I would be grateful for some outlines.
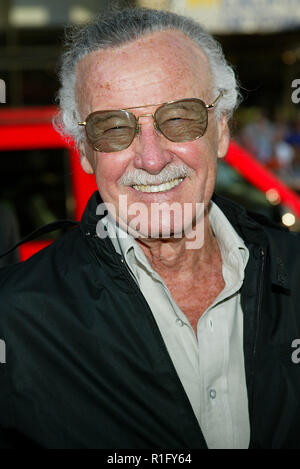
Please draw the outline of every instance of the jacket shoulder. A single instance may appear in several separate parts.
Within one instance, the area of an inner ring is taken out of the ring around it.
[[[35,254],[26,261],[0,268],[0,315],[6,309],[5,305],[7,305],[11,302],[15,304],[19,301],[25,300],[26,296],[33,292],[38,292],[50,293],[56,289],[59,281],[67,278],[70,271],[77,271],[71,267],[75,262],[80,264],[80,257],[83,256],[82,239],[77,228],[66,233],[45,248]]]
[[[271,220],[265,216],[256,212],[248,211],[249,216],[257,222],[263,229],[267,235],[269,242],[277,246],[278,249],[284,252],[286,250],[290,252],[291,250],[296,249],[295,254],[300,254],[300,233],[291,231],[287,228],[275,223]]]
[[[281,258],[287,265],[294,266],[299,266],[300,271],[300,233],[292,232],[287,228],[275,223],[267,217],[257,212],[248,210],[229,199],[219,195],[214,194],[213,200],[218,204],[234,227],[247,244],[252,242],[262,246],[266,241],[269,246],[272,258]]]

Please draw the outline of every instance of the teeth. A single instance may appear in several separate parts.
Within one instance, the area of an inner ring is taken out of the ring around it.
[[[133,185],[132,187],[137,190],[143,192],[160,192],[169,190],[176,186],[181,182],[182,182],[184,178],[177,178],[165,183],[158,185]]]

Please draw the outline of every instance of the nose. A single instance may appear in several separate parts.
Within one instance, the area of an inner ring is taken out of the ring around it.
[[[135,151],[134,164],[137,169],[143,169],[151,174],[159,174],[162,169],[173,160],[173,154],[167,149],[166,140],[154,127],[152,118],[148,118],[147,122],[139,120],[139,133],[136,137],[135,142]]]

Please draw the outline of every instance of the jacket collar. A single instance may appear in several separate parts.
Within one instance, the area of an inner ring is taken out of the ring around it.
[[[82,216],[81,221],[81,230],[84,232],[89,231],[92,235],[96,234],[96,226],[99,220],[102,218],[101,215],[97,215],[97,208],[99,204],[103,203],[103,202],[98,191],[95,191],[89,199]]]
[[[233,226],[244,240],[246,244],[253,244],[263,249],[268,248],[270,255],[270,267],[271,283],[286,290],[290,290],[290,281],[285,264],[281,257],[279,248],[275,241],[275,236],[270,236],[270,228],[281,231],[289,231],[283,227],[282,229],[267,218],[257,213],[248,211],[234,202],[224,197],[214,194],[212,199],[222,210]]]
[[[224,197],[214,193],[212,199],[223,212],[234,228],[248,246],[252,244],[257,248],[269,249],[270,255],[270,266],[271,282],[278,287],[288,290],[290,289],[290,282],[286,267],[281,257],[279,249],[274,239],[274,236],[270,236],[270,232],[268,226],[276,229],[280,229],[265,217],[259,214],[253,212],[249,212],[238,204]],[[98,222],[106,213],[97,214],[97,206],[103,202],[98,191],[95,191],[89,200],[86,207],[81,220],[80,227],[82,232],[85,237],[97,238],[96,227]],[[101,248],[111,251],[112,245],[109,238],[105,238]]]

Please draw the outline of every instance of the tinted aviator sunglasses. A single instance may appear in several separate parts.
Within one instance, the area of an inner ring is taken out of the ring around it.
[[[88,142],[94,150],[101,152],[115,152],[123,150],[129,147],[136,135],[140,133],[140,128],[139,119],[142,117],[153,117],[154,123],[154,128],[169,140],[173,142],[183,142],[195,140],[203,136],[206,130],[208,123],[208,110],[214,108],[219,100],[224,95],[222,90],[217,97],[212,103],[208,105],[198,98],[183,99],[164,103],[151,104],[126,108],[117,110],[108,110],[96,111],[88,115],[84,122],[78,122],[78,126],[84,126]],[[159,106],[156,110],[154,114],[144,114],[137,117],[129,110],[155,106]]]

